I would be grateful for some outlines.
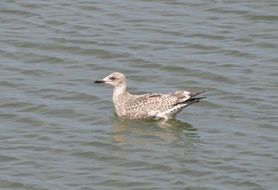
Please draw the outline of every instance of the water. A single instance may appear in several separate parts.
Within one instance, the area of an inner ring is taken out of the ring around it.
[[[278,132],[277,127],[278,117],[278,69],[277,64],[278,32],[278,1],[223,1],[219,0],[175,1],[96,1],[92,2],[79,0],[39,1],[7,1],[0,2],[0,90],[0,189],[52,190],[69,189],[75,190],[106,189],[196,189],[216,190],[245,189],[251,190],[276,189],[278,184]],[[112,89],[106,86],[92,84],[94,80],[105,76],[114,71],[120,71],[128,75],[130,91],[134,93],[151,92],[168,92],[184,89],[195,90],[210,89],[206,94],[208,98],[180,113],[175,121],[163,126],[156,122],[123,121],[115,116],[111,99]]]

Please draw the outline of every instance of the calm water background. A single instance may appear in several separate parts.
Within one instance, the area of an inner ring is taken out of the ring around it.
[[[0,174],[0,189],[52,190],[131,189],[199,189],[209,190],[244,189],[260,190],[278,189],[278,125],[278,2],[274,0],[258,1],[191,0],[157,1],[136,0],[94,1],[72,0],[46,1],[40,0],[18,1],[6,0],[0,2]],[[180,113],[176,121],[172,121],[167,127],[151,122],[122,121],[115,116],[111,99],[112,89],[106,86],[92,84],[94,80],[105,76],[114,71],[120,71],[128,75],[130,91],[134,93],[150,92],[169,92],[183,89],[194,90],[209,89],[208,98]]]

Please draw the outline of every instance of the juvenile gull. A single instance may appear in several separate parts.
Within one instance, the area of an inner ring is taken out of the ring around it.
[[[206,91],[202,91],[195,93],[187,91],[176,91],[172,93],[166,94],[155,93],[151,93],[140,95],[136,95],[130,94],[127,90],[127,80],[124,74],[117,72],[115,72],[102,79],[94,81],[97,83],[105,83],[110,84],[114,86],[113,93],[113,101],[116,113],[120,117],[132,119],[162,119],[166,120],[175,118],[176,114],[180,112],[184,108],[192,104],[197,102],[204,97],[195,97],[198,95]]]

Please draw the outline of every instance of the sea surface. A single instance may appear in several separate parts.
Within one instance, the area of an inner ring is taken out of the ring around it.
[[[278,0],[244,0],[115,0],[111,1],[65,0],[50,1],[38,0],[19,1],[3,0],[0,4],[0,190],[147,190],[276,190],[278,186]],[[178,90],[188,90],[195,91],[207,89],[206,98],[184,110],[172,121],[166,125],[158,122],[122,120],[115,115],[112,100],[112,89],[109,85],[93,84],[94,80],[103,78],[114,71],[123,72],[127,77],[130,92],[136,94],[148,92],[157,92],[166,93]]]

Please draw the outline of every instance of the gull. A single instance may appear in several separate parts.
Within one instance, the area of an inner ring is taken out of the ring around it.
[[[164,121],[174,119],[177,114],[182,111],[182,109],[194,103],[198,102],[205,97],[195,97],[198,95],[206,91],[207,90],[197,92],[195,93],[187,91],[177,91],[170,93],[166,94],[154,93],[150,93],[139,95],[135,95],[128,92],[127,87],[127,80],[124,74],[119,72],[115,72],[102,79],[96,80],[95,83],[106,83],[114,86],[113,93],[113,102],[115,109],[116,114],[120,117],[130,119],[136,119],[153,120],[164,119]]]

